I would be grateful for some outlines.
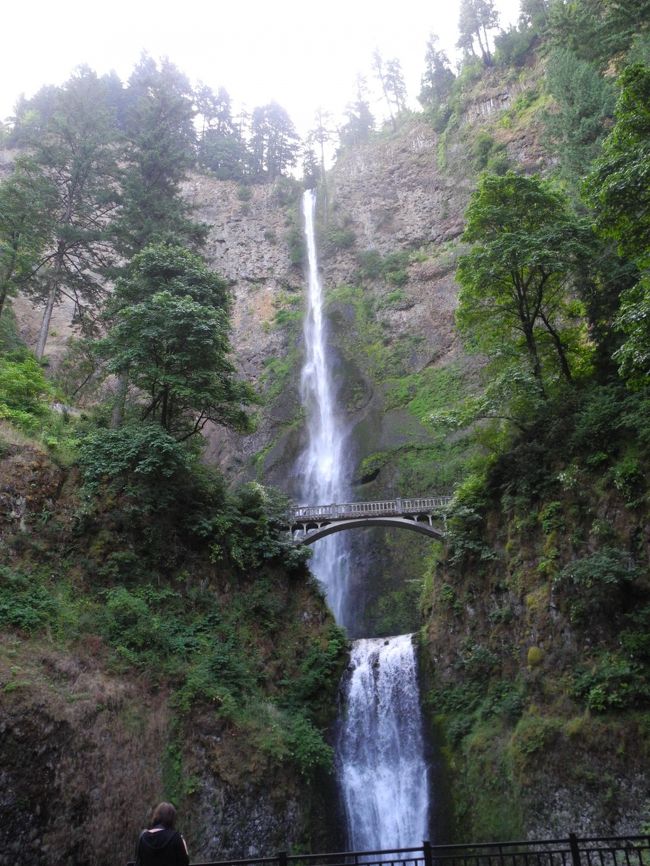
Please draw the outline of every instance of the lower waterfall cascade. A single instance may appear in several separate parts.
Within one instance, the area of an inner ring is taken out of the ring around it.
[[[426,836],[429,808],[427,768],[424,758],[424,743],[416,663],[412,634],[388,638],[361,639],[353,643],[345,699],[346,713],[340,724],[337,746],[337,772],[344,801],[349,843],[353,850],[401,848],[419,845]]]
[[[429,837],[429,784],[413,636],[409,634],[387,638],[366,638],[354,641],[343,694],[343,708],[338,727],[335,759],[339,791],[345,814],[348,847],[354,850],[371,850],[418,846]],[[309,298],[304,330],[305,358],[302,374],[302,398],[307,420],[307,445],[298,462],[303,498],[324,503],[338,501],[346,495],[344,483],[345,433],[339,420],[323,315],[323,294],[319,275],[314,228],[316,199],[314,190],[307,190],[302,199],[309,272]],[[339,625],[348,626],[352,618],[345,592],[350,564],[342,534],[318,542],[310,568],[324,588],[328,602]]]

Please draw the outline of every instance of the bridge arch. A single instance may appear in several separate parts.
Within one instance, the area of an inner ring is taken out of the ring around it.
[[[305,534],[294,536],[295,545],[309,545],[329,535],[354,528],[380,526],[408,529],[438,540],[444,539],[445,534],[443,529],[432,524],[426,516],[421,520],[393,516],[395,517],[370,517],[333,521],[319,526],[312,523],[305,525]]]

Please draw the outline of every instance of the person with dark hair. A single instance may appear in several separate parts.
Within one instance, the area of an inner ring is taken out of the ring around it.
[[[171,803],[162,802],[155,808],[149,829],[143,830],[138,840],[136,851],[136,866],[189,866],[189,857],[187,847],[183,836],[175,829],[176,809]]]

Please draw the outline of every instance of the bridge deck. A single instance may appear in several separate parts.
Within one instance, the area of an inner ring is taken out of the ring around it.
[[[328,505],[313,505],[297,506],[290,510],[289,519],[292,525],[315,521],[350,520],[369,517],[400,516],[422,514],[437,514],[443,512],[451,501],[452,496],[432,496],[428,497],[405,499],[399,498],[391,500],[332,504]]]

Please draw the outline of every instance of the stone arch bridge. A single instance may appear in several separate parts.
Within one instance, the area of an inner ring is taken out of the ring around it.
[[[375,526],[385,526],[409,529],[437,539],[443,538],[446,532],[445,521],[446,510],[452,498],[451,496],[431,496],[420,498],[334,504],[329,505],[297,506],[289,510],[288,523],[296,545],[307,545],[331,534],[352,528]]]

